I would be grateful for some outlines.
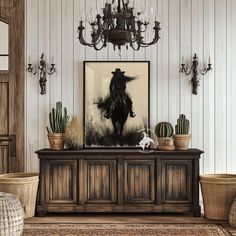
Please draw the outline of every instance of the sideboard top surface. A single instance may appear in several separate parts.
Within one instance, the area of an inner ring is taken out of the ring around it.
[[[177,151],[179,150],[171,151],[167,151],[149,150],[143,151],[139,149],[99,149],[95,148],[97,149],[90,149],[70,150],[66,149],[58,151],[54,151],[50,149],[43,149],[36,151],[40,159],[40,156],[49,155],[104,155],[122,155],[137,155],[150,156],[155,155],[155,156],[159,155],[172,156],[176,155],[187,156],[196,156],[196,157],[204,153],[202,150],[196,149],[189,149],[185,151]]]

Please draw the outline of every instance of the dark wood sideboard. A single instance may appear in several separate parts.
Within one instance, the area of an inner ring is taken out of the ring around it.
[[[64,150],[62,151],[54,151],[47,149],[36,151],[40,160],[40,177],[39,190],[37,202],[37,212],[39,216],[45,216],[47,212],[193,212],[194,216],[199,217],[201,212],[199,201],[199,160],[203,151],[195,149],[191,149],[187,151],[171,151],[167,152],[157,151],[153,151],[143,152],[138,150],[116,149],[111,149],[107,150],[101,149],[86,149],[75,151]]]

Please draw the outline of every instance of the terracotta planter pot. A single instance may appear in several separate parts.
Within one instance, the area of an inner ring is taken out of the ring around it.
[[[159,146],[173,146],[174,144],[174,139],[172,138],[159,138],[158,136],[158,142]]]
[[[174,141],[174,139],[172,138],[159,138],[158,136],[157,140],[158,138],[158,144],[157,149],[163,151],[168,151],[175,150]]]
[[[187,150],[189,146],[190,138],[191,140],[191,135],[187,134],[188,135],[174,135],[174,143],[177,151],[178,150]]]
[[[64,148],[65,138],[65,134],[63,133],[50,133],[52,134],[48,134],[48,138],[50,146],[51,149],[54,150],[63,150]]]

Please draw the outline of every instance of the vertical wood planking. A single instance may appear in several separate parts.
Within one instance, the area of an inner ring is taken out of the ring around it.
[[[140,48],[140,50],[138,51],[134,51],[134,61],[141,61],[145,60],[146,49],[144,48]],[[137,10],[137,11],[142,13],[142,16],[140,17],[144,17],[143,11],[144,12],[146,9],[147,11],[146,6],[146,0],[141,0],[143,1],[135,1],[135,6]],[[134,49],[129,49],[132,50]]]
[[[169,79],[169,84],[168,88],[169,92],[169,121],[173,124],[175,124],[180,112],[179,95],[180,97],[179,86],[180,86],[179,73],[180,58],[181,58],[179,49],[180,41],[180,0],[169,0],[169,52],[168,67]]]
[[[192,53],[197,53],[197,55],[199,59],[200,64],[199,65],[201,69],[208,61],[208,57],[206,58],[203,57],[203,0],[192,0]],[[201,149],[203,148],[203,92],[203,85],[204,87],[203,79],[207,79],[207,75],[205,78],[200,74],[199,73],[200,85],[198,88],[198,95],[192,95],[192,106],[191,104],[192,110],[192,146]],[[203,170],[203,159],[201,159],[200,166],[200,171],[202,174]]]
[[[161,36],[161,38],[158,42],[158,43],[154,45],[147,48],[146,49],[146,60],[151,62],[150,65],[150,95],[149,93],[150,99],[150,127],[153,131],[158,120],[158,111],[157,107],[158,95],[157,91],[158,89],[158,60],[157,61],[158,45],[161,39],[162,41],[162,32],[160,32]],[[153,8],[153,16],[150,16],[150,22],[151,26],[149,29],[150,33],[147,33],[147,42],[151,42],[153,40],[154,34],[154,30],[151,29],[154,25],[155,11],[159,10],[158,9],[158,1],[154,0],[149,0],[147,1],[146,2],[146,8],[149,12],[152,6]]]
[[[74,20],[73,18],[74,0],[62,0],[62,33],[61,31],[62,37],[62,59],[61,57],[62,65],[62,100],[63,104],[67,109],[68,114],[73,114],[74,106],[74,98],[72,93],[74,85],[74,77],[73,79],[74,73],[74,59],[73,57],[74,47],[73,43],[74,39],[74,29],[73,25]]]
[[[235,150],[234,146],[236,142],[236,126],[235,122],[236,118],[236,109],[235,102],[236,98],[235,94],[236,88],[235,77],[236,79],[236,73],[234,67],[236,59],[236,54],[235,56],[236,48],[236,33],[235,29],[236,21],[236,14],[235,16],[236,8],[236,2],[233,0],[229,0],[227,3],[227,172],[232,173],[236,173]]]
[[[47,63],[51,62],[50,57],[50,33],[49,35],[50,29],[50,1],[48,0],[41,0],[43,1],[39,1],[39,23],[38,21],[39,29],[39,48],[38,52],[40,56],[43,52],[45,55],[45,59]],[[39,122],[38,130],[39,140],[39,149],[43,148],[48,147],[48,142],[46,137],[47,135],[46,128],[49,124],[48,115],[50,104],[49,105],[50,99],[50,78],[47,74],[47,78],[46,93],[45,95],[38,95],[39,97],[39,104],[38,108]],[[37,160],[37,158],[36,157],[35,164]]]
[[[226,156],[227,135],[226,126],[227,118],[226,116],[227,112],[226,108],[227,108],[226,90],[227,86],[227,73],[226,58],[227,54],[226,47],[226,43],[227,39],[226,34],[226,0],[215,0],[215,106],[215,166],[215,172],[225,172],[226,170],[227,157]]]
[[[92,11],[92,16],[95,16],[97,11],[97,6],[96,1],[87,1],[85,0],[85,17],[86,21],[85,28],[85,40],[90,43],[91,41],[91,27],[89,23],[90,21],[91,23],[90,14],[91,16],[90,12]],[[87,47],[86,45],[86,51],[85,55],[86,57],[85,59],[89,61],[96,61],[97,59],[97,54],[96,50],[92,47]]]
[[[108,47],[107,47],[105,48],[104,48],[97,53],[97,61],[101,61],[108,60]],[[102,0],[96,0],[96,7],[98,14],[102,15],[103,9],[101,9],[105,6],[103,5],[104,1]]]
[[[186,63],[192,61],[192,36],[191,38],[192,30],[192,2],[188,0],[180,0],[180,59],[184,58],[184,62]],[[190,120],[191,123],[192,116],[191,112],[192,94],[191,79],[187,76],[181,74],[180,79],[180,112],[186,115],[188,117],[186,118]]]
[[[235,172],[235,162],[233,145],[236,141],[236,126],[233,122],[236,118],[236,109],[234,104],[236,84],[233,79],[236,75],[233,67],[236,57],[233,52],[236,51],[236,34],[235,30],[236,18],[235,14],[236,4],[234,0],[149,0],[137,1],[137,7],[149,9],[151,5],[158,6],[159,15],[158,19],[161,23],[161,38],[157,44],[151,47],[135,52],[131,49],[127,50],[123,48],[120,56],[109,43],[109,48],[97,52],[92,48],[82,46],[77,39],[77,29],[81,15],[85,16],[89,11],[89,7],[93,5],[98,11],[101,5],[101,0],[92,1],[78,0],[26,0],[26,65],[30,56],[33,63],[38,62],[41,53],[45,53],[47,62],[51,62],[53,55],[57,70],[57,74],[48,77],[47,94],[43,96],[39,95],[38,75],[32,76],[26,73],[26,114],[25,118],[26,130],[26,171],[38,171],[38,166],[34,151],[48,145],[45,128],[48,123],[48,116],[49,108],[55,106],[55,102],[61,100],[68,109],[70,114],[76,114],[82,121],[83,113],[83,60],[151,60],[150,83],[150,110],[151,128],[153,128],[158,120],[169,120],[174,126],[179,112],[185,113],[191,122],[193,139],[192,143],[193,147],[202,147],[205,152],[204,163],[201,167],[201,171],[208,172]],[[180,63],[183,55],[186,61],[190,61],[194,52],[198,54],[200,61],[207,62],[209,55],[211,55],[213,66],[213,71],[202,79],[198,96],[192,96],[190,78],[178,73]],[[152,38],[152,31],[146,35],[148,39]],[[90,29],[87,24],[87,36],[90,36]]]
[[[158,122],[164,121],[168,121],[169,117],[168,111],[169,109],[169,93],[168,89],[169,83],[168,62],[169,58],[168,52],[169,42],[169,34],[168,36],[169,30],[168,31],[169,25],[169,13],[168,9],[169,5],[168,1],[164,0],[158,0],[158,15],[162,26],[161,33],[162,37],[158,43],[158,58],[161,58],[161,60],[158,60],[158,69],[157,73],[158,79],[158,90],[157,88],[158,97],[160,97],[163,99],[158,99]]]
[[[50,19],[51,23],[50,27],[51,31],[50,30],[51,36],[50,35],[51,43],[50,41],[51,49],[51,57],[54,57],[54,62],[56,66],[57,70],[55,74],[51,76],[51,82],[50,101],[50,105],[51,107],[55,107],[56,102],[62,100],[62,70],[63,66],[62,61],[62,33],[63,35],[62,28],[62,11],[65,9],[62,9],[62,0],[51,0],[51,13],[50,11],[51,16]]]
[[[204,125],[203,129],[204,137],[204,144],[203,148],[205,152],[204,157],[204,173],[213,173],[215,164],[214,155],[215,155],[214,150],[214,133],[215,121],[214,117],[215,105],[214,101],[215,93],[214,86],[215,88],[214,70],[215,72],[214,59],[214,28],[214,0],[204,0],[204,30],[204,45],[203,43],[204,51],[204,58],[211,56],[211,61],[213,65],[213,70],[204,78],[202,82],[204,87],[203,102]]]
[[[85,57],[86,49],[84,46],[79,43],[78,36],[77,28],[79,25],[80,17],[82,17],[82,19],[85,19],[85,0],[79,0],[81,1],[74,0],[74,87],[73,91],[74,101],[74,115],[78,116],[81,122],[83,121],[83,61]]]
[[[37,158],[34,153],[38,148],[39,146],[38,140],[38,136],[39,116],[38,117],[39,87],[38,76],[32,76],[29,72],[26,76],[26,85],[28,89],[26,93],[27,100],[26,101],[27,111],[26,117],[27,121],[26,124],[27,129],[26,148],[27,146],[26,154],[26,164],[27,162],[26,169],[28,171],[38,171],[38,165],[34,163]],[[38,8],[39,0],[33,0],[31,1],[27,1],[26,9],[27,15],[26,24],[27,30],[27,34],[26,38],[27,42],[27,57],[30,57],[31,63],[37,63],[39,56],[38,51],[39,43],[38,45],[39,34],[39,30],[38,26],[39,16]]]

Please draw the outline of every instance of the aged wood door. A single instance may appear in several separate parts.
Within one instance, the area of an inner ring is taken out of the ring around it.
[[[15,172],[24,171],[24,0],[0,0],[0,173]]]
[[[125,203],[154,203],[155,201],[155,176],[154,171],[155,161],[153,160],[125,160],[124,163],[124,199]]]
[[[56,204],[60,203],[67,204],[76,204],[77,200],[77,160],[48,160],[47,164],[46,165],[46,177],[47,175],[46,184],[46,203],[49,204]]]
[[[113,203],[117,203],[117,165],[116,160],[84,160],[83,170],[84,186],[84,191],[80,193],[84,195],[84,199],[86,204],[107,203],[105,204]]]
[[[162,160],[162,202],[165,203],[192,203],[192,161],[190,160]]]

